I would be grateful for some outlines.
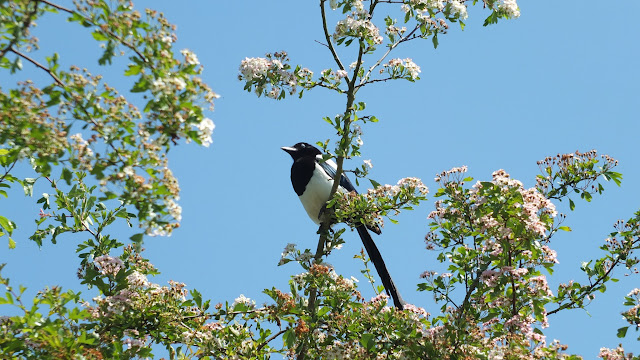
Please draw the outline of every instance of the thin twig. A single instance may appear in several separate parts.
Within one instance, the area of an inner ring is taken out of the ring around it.
[[[16,164],[18,160],[17,157],[8,169],[7,169],[5,173],[0,179],[0,183],[2,183],[6,177]]]
[[[123,45],[138,55],[138,57],[148,64],[151,64],[147,59],[142,53],[138,51],[136,47],[126,41],[121,37],[110,30],[105,30],[97,24],[90,19],[80,13],[57,4],[51,2],[46,0],[34,0],[38,2],[41,2],[59,10],[72,14],[81,16],[85,20],[95,26],[97,26],[106,33],[118,41]]]
[[[56,83],[64,89],[66,86],[51,70],[37,61],[25,54],[14,48],[10,48],[9,51],[10,51],[22,58],[28,61],[37,67],[48,73],[54,80]]]
[[[23,23],[21,28],[22,32],[24,32],[29,28],[31,24],[32,18],[37,12],[38,4],[36,3],[32,11],[24,16],[26,17]],[[17,44],[21,37],[17,36],[15,37],[14,37],[4,49],[0,50],[0,58],[3,58],[10,49]]]
[[[326,44],[317,40],[314,40],[315,42],[319,44],[328,48],[330,47]]]
[[[277,333],[267,339],[257,347],[257,351],[259,351],[271,341],[281,335],[289,329],[284,329],[282,330],[281,330]]]

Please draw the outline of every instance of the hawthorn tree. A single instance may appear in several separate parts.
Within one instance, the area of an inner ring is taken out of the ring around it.
[[[594,151],[555,155],[540,161],[536,186],[528,189],[501,169],[494,172],[488,180],[474,181],[465,166],[442,172],[437,178],[436,202],[424,243],[450,271],[439,275],[427,268],[417,289],[432,294],[440,308],[427,309],[410,303],[401,311],[390,306],[380,286],[376,297],[365,300],[352,279],[341,276],[324,260],[343,243],[344,227],[331,228],[335,224],[378,224],[425,201],[429,191],[419,179],[403,178],[395,185],[382,185],[371,179],[372,189],[362,194],[337,192],[335,183],[320,229],[317,250],[299,249],[292,243],[285,248],[280,265],[301,266],[300,273],[291,277],[288,289],[265,288],[271,302],[261,305],[244,296],[216,306],[180,281],[162,285],[151,282],[158,271],[144,256],[141,244],[150,237],[170,234],[180,222],[179,186],[168,165],[167,152],[184,141],[209,146],[214,125],[206,115],[217,95],[198,77],[203,68],[192,51],[174,49],[175,29],[162,14],[149,9],[140,13],[130,1],[77,1],[69,8],[44,0],[0,1],[0,67],[13,74],[28,66],[43,72],[50,82],[43,85],[28,81],[0,91],[0,195],[9,196],[5,188],[20,187],[31,197],[34,184],[41,182],[51,189],[36,201],[42,209],[31,239],[39,245],[73,234],[85,236],[77,245],[79,280],[96,294],[91,298],[53,286],[26,300],[23,287],[1,277],[6,290],[0,301],[20,314],[0,319],[0,355],[7,358],[150,358],[162,346],[171,359],[266,359],[276,354],[295,359],[543,359],[578,358],[557,341],[547,341],[544,332],[558,312],[585,307],[595,291],[604,291],[618,269],[635,267],[640,212],[618,225],[601,247],[606,254],[582,265],[587,282],[569,281],[552,290],[546,281],[557,261],[552,241],[556,232],[570,230],[561,224],[566,215],[557,213],[555,202],[567,199],[572,210],[575,196],[588,200],[604,191],[604,180],[620,184],[621,175],[614,171],[617,161]],[[421,68],[410,59],[392,58],[394,49],[428,39],[435,48],[452,25],[464,26],[469,5],[483,6],[487,13],[486,26],[521,15],[515,0],[318,0],[330,69],[316,71],[292,65],[286,51],[244,59],[239,70],[245,89],[276,100],[320,88],[343,95],[346,104],[341,115],[323,118],[335,131],[335,138],[316,143],[338,164],[338,177],[345,169],[345,160],[360,156],[363,130],[377,119],[356,96],[361,88],[396,80],[419,81]],[[31,29],[42,16],[64,16],[103,46],[98,65],[125,64],[123,75],[133,80],[126,97],[109,86],[103,78],[79,66],[61,69],[59,53],[41,55]],[[639,324],[640,290],[634,289],[625,300],[629,309],[623,313],[630,325],[619,330],[620,337]],[[8,212],[0,215],[0,235],[14,248],[13,232],[16,226]],[[599,356],[606,359],[634,358],[623,349],[602,349]],[[117,221],[132,227],[128,240],[109,232]],[[33,176],[19,179],[14,170],[17,164],[30,165]],[[368,163],[350,169],[357,178],[367,178]],[[360,254],[367,275],[368,258]],[[348,57],[357,59],[352,64],[342,63]]]

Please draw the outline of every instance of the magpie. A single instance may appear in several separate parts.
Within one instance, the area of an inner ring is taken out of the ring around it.
[[[293,159],[293,164],[291,168],[291,181],[294,189],[308,215],[316,224],[320,224],[320,213],[329,199],[330,193],[337,170],[337,166],[331,159],[323,160],[321,151],[308,143],[300,142],[291,147],[282,147]],[[405,303],[395,287],[381,255],[368,230],[368,229],[378,234],[382,233],[378,226],[367,226],[360,224],[356,228],[365,248],[379,275],[387,293],[393,300],[395,306],[399,309],[403,309]],[[342,172],[339,184],[338,190],[345,192],[358,192],[346,175]]]

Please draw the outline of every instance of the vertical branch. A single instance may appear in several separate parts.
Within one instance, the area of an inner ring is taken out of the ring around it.
[[[345,70],[343,65],[331,40],[331,37],[328,31],[327,24],[326,16],[325,5],[326,0],[320,0],[321,16],[322,20],[322,24],[326,42],[327,42],[327,46],[331,52],[335,62],[341,70]]]

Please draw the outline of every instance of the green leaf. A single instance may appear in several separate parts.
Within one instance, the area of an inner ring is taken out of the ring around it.
[[[566,226],[561,226],[557,228],[559,229],[557,230],[561,230],[565,231],[570,232],[573,230],[570,227]]]
[[[292,328],[289,328],[283,335],[283,341],[286,346],[290,348],[294,345],[296,338],[295,334]]]
[[[71,183],[71,181],[73,176],[72,172],[68,169],[67,168],[63,168],[62,170],[61,179],[65,180],[65,181],[69,186]]]
[[[142,67],[139,65],[137,65],[131,64],[125,72],[124,75],[127,76],[136,75],[140,73]]]
[[[620,328],[617,331],[617,337],[620,338],[624,338],[626,335],[628,328],[628,326]]]
[[[381,184],[376,181],[372,179],[369,179],[373,187],[376,188],[380,186],[380,185]]]
[[[15,228],[15,227],[12,221],[11,221],[5,217],[1,216],[0,217],[0,227],[4,228],[10,236]]]
[[[432,40],[432,42],[435,50],[437,48],[439,44],[437,36],[437,32],[433,35]]]
[[[9,238],[9,244],[8,242],[9,249],[15,249],[16,245],[15,241],[10,237]]]
[[[574,204],[573,200],[569,199],[569,204],[571,212],[572,211],[575,209],[575,202]]]
[[[139,233],[131,236],[130,239],[131,240],[136,243],[141,243],[143,239],[144,233]]]
[[[93,33],[92,31],[92,35],[95,40],[102,41],[107,41],[108,39],[108,37],[102,33],[98,31],[94,31]]]
[[[375,347],[375,343],[373,334],[363,334],[360,340],[360,344],[368,350],[366,351],[370,351]]]
[[[198,307],[201,307],[202,305],[202,298],[201,293],[194,289],[192,291],[191,289],[191,294],[195,303]]]

